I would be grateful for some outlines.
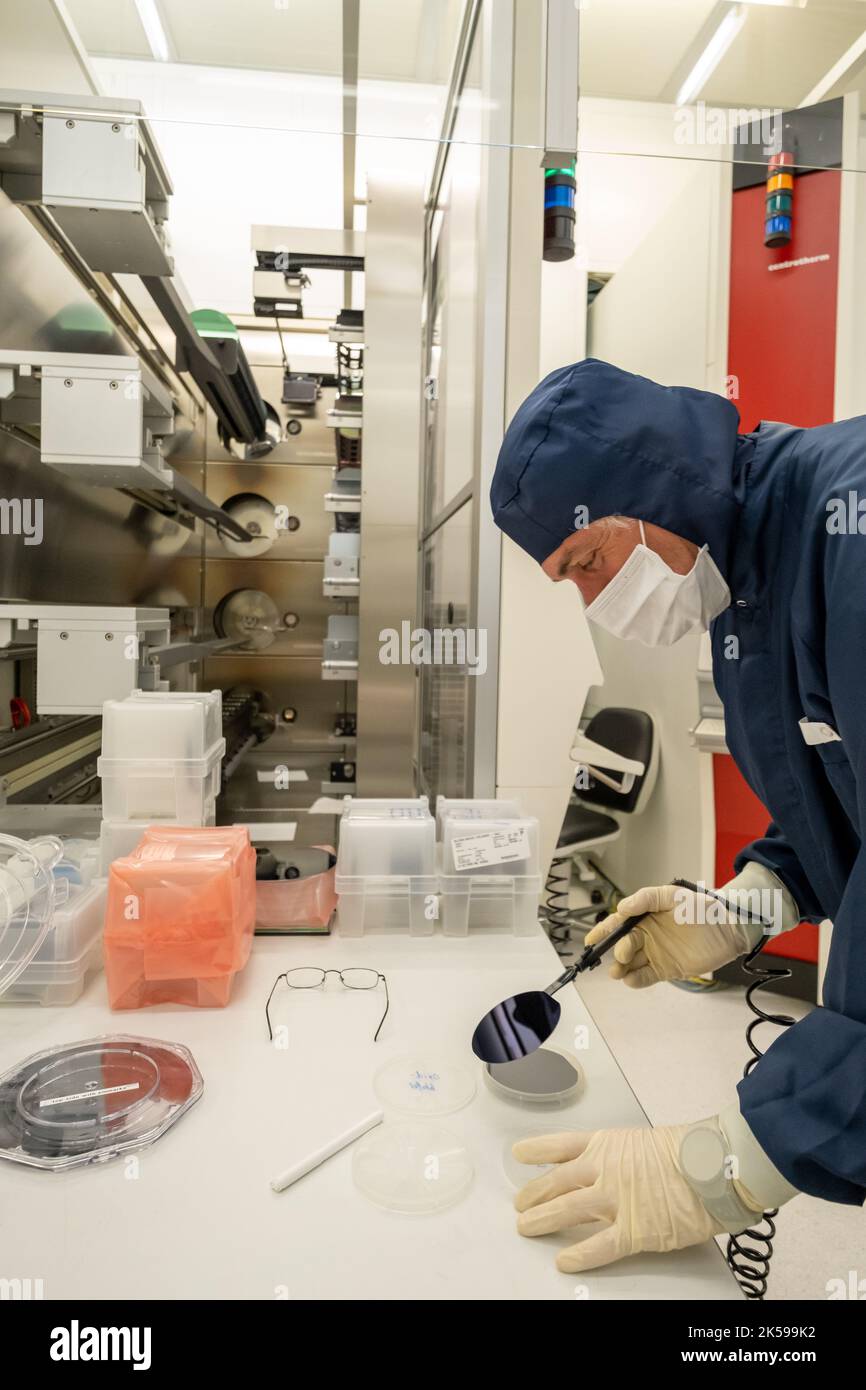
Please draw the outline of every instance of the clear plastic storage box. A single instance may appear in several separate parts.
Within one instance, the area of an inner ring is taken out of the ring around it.
[[[215,805],[220,785],[221,765],[226,743],[222,739],[207,758],[177,759],[98,759],[97,770],[102,782],[102,804],[104,819],[112,822],[133,821],[141,823],[159,822],[190,826],[209,826],[215,823]]]
[[[412,798],[362,798],[350,796],[345,796],[342,813],[343,817],[350,814],[355,818],[363,815],[374,816],[381,816],[385,807],[389,813],[395,815],[403,811],[425,811],[429,813],[429,801],[426,795]]]
[[[370,931],[408,930],[411,935],[426,936],[434,932],[436,915],[435,898],[437,891],[435,825],[426,797],[414,799],[349,801],[341,818],[335,886],[339,898],[338,921],[340,935],[356,937]]]
[[[123,700],[108,700],[103,703],[102,753],[107,759],[148,760],[152,758],[185,760],[207,758],[222,738],[222,713],[221,690],[206,692],[155,692],[135,691]]]
[[[538,906],[542,885],[539,863],[539,828],[537,819],[532,817],[488,820],[471,816],[462,818],[453,812],[444,818],[439,869],[440,911],[443,933],[452,936],[464,936],[474,928],[496,929],[520,936],[531,936],[538,930]]]
[[[71,883],[86,887],[96,879],[103,876],[100,872],[100,847],[97,837],[62,837],[63,857],[55,868],[55,877],[67,877]]]
[[[101,945],[106,893],[105,883],[83,884],[75,856],[80,851],[85,858],[91,847],[85,842],[69,842],[71,858],[64,857],[64,845],[58,837],[46,836],[28,841],[0,834],[0,1001],[14,1003],[31,1002],[49,1005],[71,1004],[81,993],[87,976],[101,966]]]
[[[0,997],[0,1003],[36,1003],[47,1006],[70,1005],[79,998],[89,977],[102,969],[102,942],[107,890],[107,882],[99,880],[85,887],[69,884],[67,900],[55,903],[51,928],[22,972]]]
[[[511,819],[521,817],[523,813],[519,803],[513,800],[449,798],[439,795],[436,800],[437,835],[441,838],[445,819],[454,816],[463,819]]]
[[[102,782],[103,818],[110,822],[159,822],[189,825],[212,825],[215,820],[215,803],[220,784],[220,768],[226,745],[221,733],[221,692],[136,692],[123,700],[108,700],[103,704],[102,754],[96,766]]]
[[[149,827],[147,822],[111,822],[103,820],[100,830],[99,855],[99,874],[106,878],[114,860],[125,857],[135,850]]]
[[[52,928],[55,909],[68,892],[68,881],[58,881],[53,872],[63,857],[62,843],[57,836],[44,836],[30,841],[0,833],[0,997],[13,986],[30,964],[46,940]]]

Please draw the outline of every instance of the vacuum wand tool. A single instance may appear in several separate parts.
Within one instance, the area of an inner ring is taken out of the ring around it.
[[[612,949],[619,941],[630,933],[648,914],[644,913],[630,917],[622,924],[596,945],[586,948],[573,967],[576,974],[596,968],[601,962],[604,955]]]
[[[472,1050],[476,1056],[489,1065],[516,1061],[531,1054],[551,1036],[560,1021],[561,1006],[554,996],[573,980],[581,972],[594,968],[615,944],[636,927],[648,914],[644,913],[630,917],[599,944],[586,949],[575,963],[543,990],[525,991],[504,1000],[489,1011],[477,1025],[472,1038]]]
[[[643,913],[629,918],[602,941],[594,946],[586,948],[572,968],[576,974],[593,969],[600,963],[603,956],[615,946],[617,942],[627,935],[649,914]],[[730,904],[724,896],[705,887],[680,878],[676,878],[672,880],[674,887],[683,889],[715,899],[732,911],[736,911],[735,905]],[[756,923],[768,930],[770,924],[760,917],[756,917],[749,913],[744,916],[737,911],[737,920]]]

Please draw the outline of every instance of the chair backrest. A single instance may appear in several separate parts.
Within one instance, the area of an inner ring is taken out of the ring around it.
[[[586,737],[622,756],[642,762],[647,770],[636,778],[628,793],[622,794],[590,777],[589,785],[578,789],[578,797],[583,802],[629,813],[635,812],[644,790],[648,795],[655,777],[657,764],[655,732],[652,718],[645,711],[619,707],[608,707],[595,714],[585,729]],[[622,774],[610,774],[618,780]]]

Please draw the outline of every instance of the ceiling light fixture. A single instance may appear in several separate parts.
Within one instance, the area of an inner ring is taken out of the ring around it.
[[[168,40],[157,5],[156,0],[135,0],[136,9],[154,58],[163,62],[169,61],[170,53]]]
[[[680,106],[687,105],[698,96],[738,35],[746,21],[746,9],[744,3],[738,3],[729,9],[714,32],[707,45],[683,83],[676,97],[676,104]]]
[[[830,91],[866,52],[866,31],[865,30],[799,104],[800,108],[821,102]]]

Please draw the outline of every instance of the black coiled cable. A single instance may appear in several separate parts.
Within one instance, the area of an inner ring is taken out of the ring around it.
[[[763,1213],[761,1221],[754,1226],[729,1237],[726,1254],[727,1262],[747,1299],[760,1301],[765,1297],[776,1232],[775,1218],[778,1214],[778,1208]],[[785,967],[771,967],[763,964],[756,967],[755,963],[768,940],[764,936],[742,962],[744,972],[753,977],[745,992],[746,1003],[755,1016],[746,1029],[746,1040],[751,1054],[742,1073],[747,1077],[763,1055],[753,1038],[756,1028],[766,1023],[781,1027],[791,1026],[797,1021],[789,1015],[768,1012],[755,1002],[754,995],[760,990],[791,976],[792,972]]]
[[[545,887],[545,901],[542,911],[550,939],[560,957],[570,956],[573,952],[571,934],[573,929],[587,930],[614,910],[616,900],[621,894],[619,889],[594,861],[590,862],[595,873],[607,886],[608,891],[603,902],[575,908],[569,908],[570,869],[571,859],[554,859],[549,866]],[[557,864],[568,865],[569,875],[560,878],[556,872]]]
[[[776,1228],[774,1219],[778,1214],[778,1208],[763,1213],[761,1220],[755,1225],[729,1237],[726,1254],[727,1262],[747,1299],[762,1300],[766,1293]],[[755,1016],[746,1029],[746,1040],[751,1054],[744,1069],[743,1076],[747,1077],[763,1056],[753,1037],[756,1028],[766,1023],[781,1027],[790,1027],[797,1021],[789,1015],[769,1013],[755,1002],[754,996],[758,991],[792,975],[789,968],[755,964],[769,938],[764,934],[755,946],[743,959],[742,968],[752,979],[745,992],[746,1004]],[[706,888],[682,879],[673,879],[675,885],[712,897],[737,908],[720,894]],[[744,923],[760,926],[766,933],[770,924],[764,919],[749,913],[742,915],[737,909],[737,919]]]
[[[547,925],[548,935],[558,955],[565,956],[571,954],[571,929],[572,921],[569,906],[569,880],[558,876],[555,871],[556,864],[563,861],[554,861],[550,865],[545,885],[545,900],[543,912]]]

